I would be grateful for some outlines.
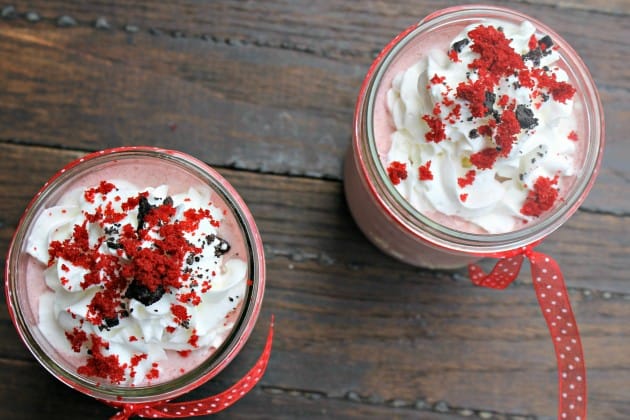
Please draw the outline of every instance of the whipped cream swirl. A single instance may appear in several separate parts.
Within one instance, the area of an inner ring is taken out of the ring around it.
[[[531,221],[550,208],[551,203],[532,203],[539,207],[534,212],[523,203],[538,200],[545,192],[534,190],[541,178],[557,192],[559,182],[575,175],[577,124],[574,112],[573,88],[567,83],[568,75],[555,65],[559,58],[550,37],[539,34],[531,23],[526,21],[518,25],[489,20],[466,28],[454,38],[448,50],[432,50],[422,60],[395,76],[386,98],[394,128],[390,149],[382,158],[396,189],[419,211],[430,216],[443,215],[437,219],[447,224],[452,220],[458,220],[457,229],[494,234],[512,231]],[[503,38],[511,50],[503,55],[513,55],[512,62],[500,62],[501,57],[491,58],[493,42],[482,37]]]
[[[80,374],[104,379],[112,383],[135,386],[160,382],[165,361],[177,351],[181,358],[204,351],[204,358],[220,345],[232,329],[246,291],[247,266],[244,261],[228,253],[231,244],[219,236],[219,228],[224,217],[223,210],[213,205],[210,195],[192,188],[185,193],[169,196],[167,185],[141,190],[126,181],[113,181],[85,190],[77,190],[65,195],[57,205],[45,210],[36,221],[27,245],[28,253],[47,267],[44,272],[48,291],[39,297],[39,328],[54,347],[66,354],[80,355],[86,363],[77,369]]]

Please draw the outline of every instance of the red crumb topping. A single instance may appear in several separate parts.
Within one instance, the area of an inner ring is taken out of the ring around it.
[[[500,78],[504,76],[508,76],[519,70],[524,68],[523,58],[509,45],[511,41],[506,38],[504,33],[492,26],[485,26],[481,25],[467,33],[472,41],[471,50],[481,55],[468,65],[472,69],[477,69],[481,78],[487,78],[497,83]]]
[[[576,131],[571,131],[568,136],[567,136],[569,140],[576,141],[578,140],[578,135]]]
[[[388,176],[394,185],[398,185],[401,181],[406,179],[408,175],[406,168],[406,164],[402,163],[398,161],[392,161],[387,169]]]
[[[148,380],[151,380],[159,378],[159,375],[160,373],[158,369],[158,364],[153,362],[152,367],[146,375],[145,375]]]
[[[196,329],[194,329],[193,328],[192,333],[187,343],[194,347],[198,347],[198,341],[199,337],[196,332]]]
[[[445,125],[439,117],[429,115],[425,115],[421,118],[426,122],[430,129],[430,131],[425,134],[425,139],[429,142],[433,142],[438,143],[446,138],[445,131]]]
[[[495,137],[495,141],[500,150],[499,155],[506,158],[512,149],[513,145],[516,140],[516,135],[521,131],[520,125],[513,110],[506,109],[501,116],[501,121],[497,126]]]
[[[91,188],[85,191],[84,196],[87,202],[94,203],[96,193],[97,194],[106,195],[117,187],[113,184],[106,181],[101,181],[97,187]]]
[[[469,106],[470,111],[473,117],[483,117],[489,111],[485,105],[486,97],[486,92],[491,91],[492,85],[488,83],[483,79],[479,79],[475,81],[460,82],[456,90],[456,97],[463,100],[467,101]]]
[[[535,34],[532,34],[528,42],[528,46],[529,50],[533,50],[538,46],[538,42],[536,37]]]
[[[109,344],[98,336],[91,333],[90,338],[92,342],[91,349],[91,357],[87,359],[86,365],[80,366],[77,371],[81,375],[96,377],[107,379],[113,383],[119,383],[123,381],[126,364],[120,365],[118,355],[112,355],[106,356],[101,352],[109,348]]]
[[[419,179],[423,181],[432,180],[433,180],[433,175],[430,169],[431,164],[430,160],[425,163],[425,164],[420,166],[419,169]]]
[[[440,84],[444,82],[446,78],[445,76],[438,76],[437,74],[433,74],[435,75],[430,79],[430,81],[432,84]]]
[[[188,313],[185,307],[181,305],[171,304],[170,308],[175,320],[178,324],[182,324],[189,320],[191,317]]]
[[[130,341],[128,342],[133,342],[138,341],[138,338],[135,336],[130,336],[128,340]]]
[[[475,170],[469,170],[465,175],[464,177],[457,178],[457,182],[460,187],[463,188],[467,186],[472,184],[475,180],[476,172]]]
[[[450,49],[448,53],[448,57],[449,57],[451,61],[456,62],[460,62],[457,51],[453,50],[455,49]]]
[[[464,202],[467,200],[468,196],[468,194],[467,193],[463,193],[459,195],[461,201]]]
[[[537,178],[534,185],[533,190],[530,190],[523,206],[520,211],[523,215],[538,217],[544,212],[548,210],[553,206],[559,195],[557,187],[557,177],[550,179],[542,176]]]
[[[70,343],[73,351],[80,352],[82,346],[88,339],[87,335],[84,331],[77,327],[75,327],[72,332],[65,332],[66,337]]]
[[[188,357],[191,353],[191,350],[182,350],[177,352],[180,356],[184,358]]]
[[[488,169],[492,168],[498,157],[499,152],[494,148],[487,148],[475,153],[470,156],[470,160],[473,165],[480,169]]]
[[[569,83],[562,81],[557,81],[555,73],[548,73],[541,69],[535,69],[532,71],[532,75],[537,81],[538,87],[547,90],[551,95],[553,99],[559,102],[564,103],[573,97],[576,91],[576,89]]]

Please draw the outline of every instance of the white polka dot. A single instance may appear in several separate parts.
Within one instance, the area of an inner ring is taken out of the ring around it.
[[[583,378],[581,376],[577,376],[577,378],[575,378],[579,381],[582,381]]]
[[[552,322],[551,324],[553,327],[557,326],[557,323],[556,322]]]
[[[561,298],[562,294],[561,292],[557,292],[556,294],[559,298],[560,296]]]
[[[563,359],[565,358],[565,354],[560,354],[560,358]]]
[[[562,397],[566,399],[568,396],[568,394],[566,393],[562,393]]]
[[[575,361],[579,363],[580,361],[580,359],[577,355],[574,359]]]
[[[564,373],[563,371],[562,376],[565,380],[568,376],[569,375],[565,372]]]
[[[567,413],[562,412],[564,413],[562,413],[562,418],[567,418]]]
[[[541,298],[545,298],[546,296],[546,294],[544,293],[542,293],[540,294]]]
[[[203,407],[204,404],[202,403],[197,403],[198,408],[199,407]]]
[[[572,411],[575,407],[575,405],[574,404],[570,404],[569,407]]]
[[[551,303],[552,305],[556,305],[558,303],[554,300],[552,300]]]
[[[540,271],[543,273],[547,273],[547,269],[545,268],[544,268]]]
[[[569,370],[573,370],[574,369],[574,365],[571,364],[568,366]]]
[[[177,415],[181,415],[181,413],[182,412],[178,411],[174,413]]]
[[[581,396],[577,396],[577,401],[581,402],[583,399]]]
[[[569,387],[571,390],[575,389],[575,385],[574,384],[570,384]]]
[[[567,322],[567,326],[570,327],[574,326],[573,325],[571,322]]]
[[[212,413],[212,410],[209,409],[205,412],[209,414]]]
[[[165,407],[165,409],[164,407],[162,411],[166,413],[168,413],[169,409],[168,411],[168,408]]]
[[[539,282],[543,281],[542,280],[541,277],[536,277],[536,281]]]
[[[547,257],[545,257],[544,261],[547,262],[549,262],[551,260]]]
[[[550,308],[546,308],[545,311],[545,312],[550,313],[551,311],[551,309]]]
[[[552,278],[553,280],[557,280],[558,276],[557,275],[553,275]]]

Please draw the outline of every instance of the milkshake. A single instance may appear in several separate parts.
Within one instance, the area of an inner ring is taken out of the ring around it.
[[[232,187],[214,171],[192,157],[177,152],[146,148],[126,148],[91,155],[66,167],[47,184],[28,209],[18,229],[8,258],[7,277],[10,304],[18,330],[34,355],[61,380],[93,396],[126,401],[166,398],[183,393],[215,375],[235,356],[251,331],[259,310],[264,286],[264,261],[259,237],[250,214]]]
[[[499,8],[477,6],[447,9],[434,14],[402,33],[387,46],[373,64],[366,78],[357,102],[353,146],[345,165],[345,189],[351,212],[360,227],[372,242],[389,254],[411,264],[435,268],[449,268],[463,265],[484,256],[499,256],[538,242],[562,224],[577,209],[593,182],[603,143],[603,117],[596,90],[585,66],[566,42],[545,25],[519,13]]]

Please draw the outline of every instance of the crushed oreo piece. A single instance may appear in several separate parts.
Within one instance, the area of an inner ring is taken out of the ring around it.
[[[477,129],[471,129],[468,136],[471,140],[472,139],[479,137],[479,135]]]
[[[543,52],[541,48],[540,47],[536,47],[528,52],[522,56],[523,61],[527,61],[528,60],[532,62],[536,67],[540,66],[542,55],[543,57]]]
[[[452,49],[456,51],[458,53],[460,53],[465,46],[469,43],[469,40],[466,38],[464,38],[456,42],[452,45]]]
[[[112,240],[108,240],[106,243],[108,248],[113,249],[122,249],[123,247],[123,245],[119,243],[117,243]]]
[[[146,306],[148,306],[156,302],[161,299],[165,292],[164,286],[160,285],[158,286],[155,291],[152,291],[147,287],[134,279],[130,284],[127,289],[124,296],[129,299],[135,299],[140,302]]]
[[[173,201],[172,197],[168,196],[165,198],[164,199],[162,204],[165,205],[169,206],[173,206]]]
[[[487,111],[486,110],[486,115],[488,115],[493,112],[493,107],[496,97],[496,96],[493,92],[487,91],[486,90],[485,95],[484,105]]]
[[[140,196],[139,200],[138,209],[138,214],[137,216],[138,224],[137,231],[141,230],[144,226],[144,217],[151,211],[153,207],[145,196]]]
[[[209,245],[211,245],[214,243],[215,252],[215,256],[220,256],[228,252],[231,247],[229,243],[224,239],[214,234],[206,235],[206,240]]]
[[[111,328],[118,325],[119,323],[119,319],[115,317],[116,318],[105,318],[104,321],[107,328]]]
[[[533,111],[525,105],[519,104],[516,108],[515,114],[521,128],[522,129],[529,129],[533,128],[538,125],[538,120],[534,116]]]
[[[539,39],[538,44],[542,46],[544,44],[546,48],[546,49],[550,49],[554,44],[553,40],[552,39],[549,35],[545,35],[545,36]]]

